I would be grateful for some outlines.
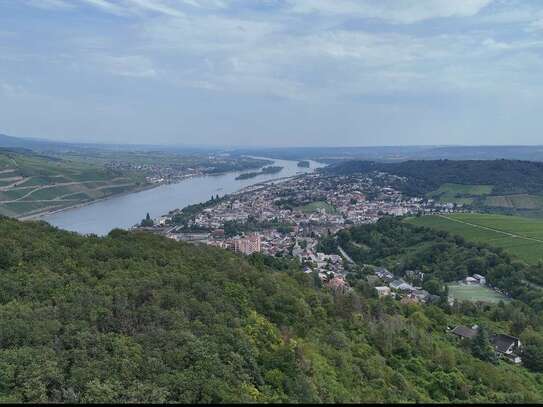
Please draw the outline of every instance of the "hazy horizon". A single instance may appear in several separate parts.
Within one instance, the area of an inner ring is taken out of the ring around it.
[[[129,143],[131,142],[120,143],[103,141],[81,140],[64,140],[45,137],[25,136],[18,136],[7,134],[4,132],[0,131],[0,136],[6,136],[24,140],[43,142],[64,143],[68,143],[88,145],[123,145],[128,146],[132,145],[136,146],[173,147],[190,147],[240,149],[308,149],[313,148],[317,149],[366,148],[428,148],[483,147],[543,147],[543,143],[539,144],[405,144],[383,145],[343,145],[339,144],[335,145],[260,145],[240,145],[218,144],[196,144],[168,142],[162,143]]]
[[[529,146],[541,144],[543,89],[543,3],[536,0],[427,0],[411,1],[333,0],[118,0],[0,0],[0,132],[13,136],[81,143],[268,147],[501,146]]]

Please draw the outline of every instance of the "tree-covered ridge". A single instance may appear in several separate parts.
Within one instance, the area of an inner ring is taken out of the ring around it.
[[[44,223],[22,223],[0,217],[0,402],[53,402],[330,402],[481,401],[514,402],[543,400],[542,376],[500,361],[497,365],[477,359],[444,333],[448,324],[484,318],[489,324],[507,326],[511,305],[471,309],[471,316],[436,306],[403,305],[392,300],[378,300],[361,284],[347,296],[322,287],[313,276],[303,274],[293,262],[261,256],[243,258],[223,250],[180,243],[150,234],[115,231],[105,238],[85,237],[51,228]]]
[[[421,270],[425,275],[425,280],[437,280],[441,284],[458,281],[474,274],[480,274],[486,277],[489,284],[507,293],[512,297],[529,305],[534,315],[543,311],[543,288],[538,286],[543,280],[543,265],[529,265],[510,256],[502,248],[495,248],[488,244],[470,242],[461,237],[444,232],[416,226],[403,222],[399,219],[387,217],[372,225],[365,225],[342,230],[337,234],[337,238],[332,236],[322,240],[320,244],[323,251],[338,253],[337,248],[338,243],[353,260],[360,264],[372,264],[387,267],[397,275],[404,275],[406,270]]]
[[[512,160],[412,160],[396,163],[384,163],[368,161],[349,161],[336,164],[329,167],[324,170],[333,175],[347,175],[377,171],[381,171],[408,178],[402,189],[407,193],[414,195],[423,196],[427,193],[434,191],[444,184],[485,185],[493,185],[492,194],[497,195],[526,194],[543,194],[543,163],[539,162]]]

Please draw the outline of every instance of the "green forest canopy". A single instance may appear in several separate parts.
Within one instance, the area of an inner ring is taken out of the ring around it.
[[[113,231],[106,237],[85,237],[53,228],[42,222],[24,223],[0,217],[0,402],[342,402],[471,401],[515,402],[543,400],[543,381],[538,366],[522,367],[482,361],[444,332],[449,324],[483,322],[492,330],[521,330],[532,345],[533,361],[538,361],[540,318],[528,301],[494,305],[466,304],[458,307],[405,305],[391,299],[378,300],[368,285],[354,273],[350,280],[356,289],[348,294],[339,294],[322,287],[319,280],[301,272],[297,263],[258,255],[245,258],[217,248],[193,246],[142,232]],[[402,252],[400,240],[391,240],[394,252],[382,252],[392,236],[400,231],[410,245],[421,244],[427,239],[436,239],[436,233],[385,220],[376,226],[356,228],[352,238],[379,244],[375,252],[392,256]],[[460,252],[478,248],[442,235],[435,244],[447,244],[459,252],[455,260],[469,268]],[[507,265],[507,255],[497,254],[497,261]],[[375,243],[364,236],[375,236]]]
[[[338,175],[350,175],[375,171],[381,171],[408,178],[407,182],[403,187],[404,191],[414,195],[423,196],[428,193],[437,190],[444,184],[485,185],[493,185],[492,194],[499,195],[522,194],[543,194],[543,162],[512,160],[413,160],[396,163],[384,163],[368,161],[353,161],[343,162],[330,166],[324,170],[327,174]]]

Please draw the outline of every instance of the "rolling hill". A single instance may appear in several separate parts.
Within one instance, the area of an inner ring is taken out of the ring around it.
[[[87,202],[123,192],[135,190],[144,186],[145,182],[143,178],[135,175],[107,169],[101,166],[77,161],[60,159],[42,155],[21,149],[14,150],[0,149],[0,214],[15,217],[21,217],[81,204]]]

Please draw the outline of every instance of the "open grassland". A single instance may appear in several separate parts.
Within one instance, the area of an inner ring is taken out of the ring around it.
[[[9,151],[0,151],[0,215],[19,217],[81,204],[89,201],[106,197],[113,194],[138,189],[144,184],[143,178],[133,175],[107,169],[100,165],[84,162],[47,157],[29,153],[21,153]]]
[[[302,212],[307,213],[314,213],[322,209],[323,209],[329,214],[334,214],[338,211],[337,210],[334,206],[326,202],[322,201],[316,201],[303,206],[299,208]]]
[[[478,285],[452,284],[448,285],[449,293],[449,297],[461,302],[464,301],[495,303],[502,301],[506,302],[510,300],[503,295],[487,287]]]
[[[525,218],[523,217],[488,214],[453,214],[449,215],[440,215],[426,216],[408,219],[408,222],[418,225],[445,231],[462,236],[468,240],[485,243],[502,248],[512,255],[531,264],[535,264],[539,261],[543,261],[543,220]]]

